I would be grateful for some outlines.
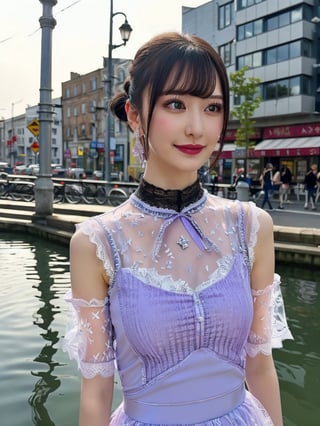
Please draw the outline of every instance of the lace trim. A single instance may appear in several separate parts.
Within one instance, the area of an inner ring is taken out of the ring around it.
[[[160,275],[155,268],[142,268],[136,267],[131,269],[127,268],[137,279],[151,286],[159,288],[167,291],[184,294],[193,294],[195,290],[200,291],[219,281],[228,274],[232,266],[234,259],[232,256],[227,255],[217,261],[218,267],[210,276],[208,280],[198,285],[195,289],[191,288],[187,282],[181,279],[175,281],[171,275]]]
[[[280,276],[275,273],[273,284],[269,285],[261,290],[252,289],[252,294],[254,303],[255,315],[254,321],[260,321],[261,325],[257,324],[260,331],[261,329],[261,334],[251,329],[246,346],[246,351],[249,356],[253,357],[260,353],[265,355],[269,355],[272,353],[272,349],[284,347],[282,343],[284,340],[293,339],[293,337],[288,327],[280,285]]]
[[[70,359],[75,360],[83,377],[88,378],[92,378],[98,375],[105,377],[112,376],[115,368],[114,363],[114,354],[112,338],[112,327],[108,312],[107,314],[108,300],[107,296],[104,300],[97,299],[93,299],[89,301],[82,299],[76,299],[72,298],[72,294],[70,290],[65,296],[65,301],[69,303],[69,314],[66,332],[63,342],[63,351],[68,353]]]
[[[113,376],[115,371],[115,367],[114,360],[109,361],[101,363],[90,363],[82,361],[80,363],[80,368],[82,376],[87,379],[91,379],[97,376],[100,376],[105,378]]]
[[[76,229],[80,229],[85,235],[89,237],[89,241],[94,244],[95,244],[96,248],[96,255],[103,263],[106,273],[112,282],[114,275],[114,269],[112,265],[106,252],[104,241],[102,240],[101,233],[97,232],[96,225],[98,222],[93,220],[92,218],[81,223],[76,225]],[[102,230],[103,232],[103,227]]]
[[[253,202],[249,202],[250,207],[251,217],[249,221],[246,223],[250,223],[250,229],[247,247],[248,247],[248,251],[250,264],[252,269],[255,260],[254,251],[257,241],[257,237],[260,226],[260,224],[258,218],[260,211],[257,207]]]
[[[179,212],[186,207],[192,203],[201,199],[203,192],[203,187],[202,189],[199,179],[191,185],[187,187],[182,190],[163,189],[155,186],[142,179],[141,183],[135,193],[138,198],[151,206],[175,210],[175,211]]]

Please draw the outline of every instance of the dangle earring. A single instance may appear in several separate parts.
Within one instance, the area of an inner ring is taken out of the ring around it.
[[[141,142],[139,131],[139,128],[136,128],[135,131],[135,143],[133,149],[133,155],[140,160],[141,167],[142,166],[144,166],[145,158],[144,148]]]

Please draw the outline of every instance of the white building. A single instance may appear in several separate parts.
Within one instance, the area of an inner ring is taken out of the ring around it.
[[[30,165],[28,164],[38,163],[38,153],[33,152],[32,147],[32,143],[38,140],[37,135],[34,135],[28,128],[29,124],[38,122],[38,105],[26,107],[25,113],[5,120],[1,120],[0,129],[1,153],[1,160],[6,161],[12,166],[19,164]],[[57,98],[52,100],[54,113],[53,116],[51,146],[51,162],[54,163],[62,164],[62,121],[61,98]]]
[[[182,31],[197,34],[211,43],[219,52],[230,74],[246,65],[250,68],[246,75],[260,78],[262,102],[255,115],[257,129],[256,148],[252,157],[262,163],[270,160],[277,166],[287,164],[292,170],[297,181],[301,181],[311,162],[319,163],[320,147],[320,42],[320,13],[319,0],[213,0],[196,8],[182,7]],[[225,153],[225,158],[236,158],[237,154],[232,143],[234,139],[237,122],[230,121],[229,130],[226,142],[230,142]],[[231,110],[234,104],[231,98]]]

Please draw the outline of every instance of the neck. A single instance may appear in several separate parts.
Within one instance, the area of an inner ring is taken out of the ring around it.
[[[182,190],[193,184],[198,178],[197,171],[177,173],[173,177],[173,174],[169,172],[166,175],[161,169],[161,173],[157,173],[157,171],[153,169],[148,168],[148,164],[147,162],[143,178],[148,182],[148,183],[165,190]]]
[[[140,184],[135,194],[139,199],[148,204],[155,207],[175,210],[179,212],[184,208],[200,199],[203,194],[203,189],[198,179],[190,185],[182,189],[163,189],[152,184],[143,179]]]

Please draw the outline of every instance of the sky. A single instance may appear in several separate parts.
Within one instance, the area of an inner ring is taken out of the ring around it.
[[[41,32],[39,19],[42,15],[42,3],[38,0],[3,0],[0,17],[0,118],[9,118],[23,113],[28,105],[34,106],[39,103],[40,74],[41,66]],[[84,74],[103,67],[103,57],[107,55],[108,49],[110,0],[59,0],[52,10],[57,23],[52,33],[52,98],[57,98],[61,96],[61,83],[69,80],[71,71]],[[153,36],[164,31],[181,31],[181,11],[182,6],[196,7],[209,1],[193,0],[114,0],[114,12],[124,12],[133,30],[131,37],[127,45],[113,50],[113,56],[131,59],[139,47],[146,41]],[[123,24],[123,17],[120,15],[113,18],[113,43],[118,44],[122,42],[118,28]]]

